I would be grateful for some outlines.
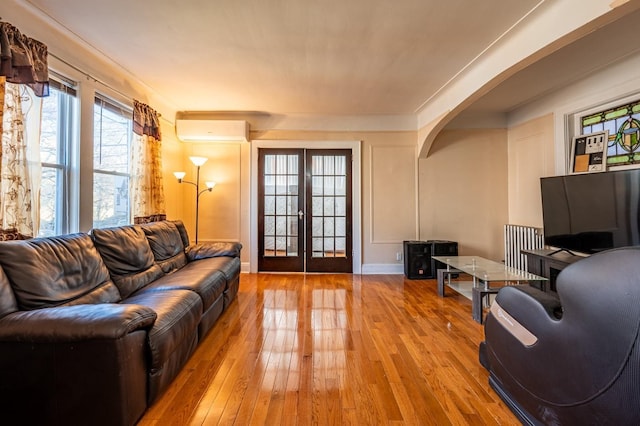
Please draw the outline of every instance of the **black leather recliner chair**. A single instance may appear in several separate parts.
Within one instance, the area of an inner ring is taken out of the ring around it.
[[[485,341],[480,344],[480,361],[490,373],[489,383],[523,423],[537,425],[636,425],[640,424],[640,247],[606,251],[578,261],[562,271],[557,280],[557,298],[529,286],[510,286],[500,290],[485,323]]]

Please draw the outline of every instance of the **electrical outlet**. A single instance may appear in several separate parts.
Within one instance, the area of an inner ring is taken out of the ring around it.
[[[398,261],[402,261],[402,252],[397,252],[396,255],[396,260]]]

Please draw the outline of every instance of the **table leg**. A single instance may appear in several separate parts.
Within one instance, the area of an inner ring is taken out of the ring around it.
[[[444,279],[444,275],[448,272],[447,269],[437,269],[437,290],[438,294],[440,297],[444,297],[444,286],[445,288]]]
[[[447,283],[450,284],[451,274],[457,274],[462,273],[458,270],[447,267],[446,269],[437,269],[437,291],[440,298],[445,296],[445,278],[446,276]]]
[[[488,295],[497,293],[498,289],[493,288],[489,288],[485,289],[482,287],[472,287],[472,317],[477,323],[483,324],[484,312],[484,300]]]
[[[481,324],[483,323],[483,293],[482,289],[474,286],[472,289],[472,319]]]

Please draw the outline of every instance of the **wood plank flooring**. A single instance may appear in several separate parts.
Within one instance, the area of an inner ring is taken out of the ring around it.
[[[138,425],[496,425],[518,425],[518,421],[488,385],[488,375],[478,362],[478,345],[483,339],[483,327],[471,319],[471,302],[450,290],[445,298],[437,297],[435,280],[407,280],[402,275],[300,274],[241,274],[239,295],[202,342],[183,370],[162,397],[146,413]]]

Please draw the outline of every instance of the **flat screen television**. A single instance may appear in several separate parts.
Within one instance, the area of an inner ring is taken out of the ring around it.
[[[617,171],[541,178],[541,188],[545,244],[556,248],[590,254],[613,248],[640,244],[640,169],[630,169]]]

